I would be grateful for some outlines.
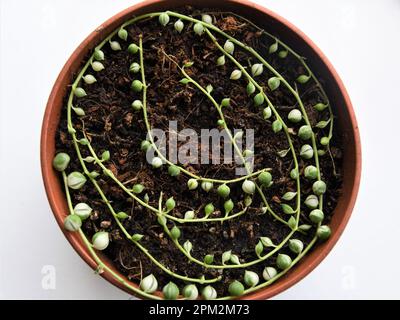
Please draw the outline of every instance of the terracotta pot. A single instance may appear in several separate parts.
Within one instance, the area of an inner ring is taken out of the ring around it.
[[[208,7],[218,8],[224,11],[232,11],[251,20],[259,26],[278,36],[295,50],[307,58],[309,64],[326,82],[325,88],[335,111],[337,118],[336,130],[340,130],[344,136],[343,155],[343,193],[339,200],[331,222],[332,235],[329,240],[316,246],[315,250],[305,256],[293,270],[270,286],[241,298],[244,299],[264,299],[272,297],[293,285],[312,271],[328,254],[340,237],[350,217],[356,198],[359,186],[361,170],[361,149],[359,132],[355,116],[350,100],[341,80],[328,60],[312,41],[292,24],[276,14],[258,5],[242,0],[228,0],[224,1],[206,0],[199,1],[191,0],[173,0],[167,1],[149,0],[131,7],[114,16],[104,23],[88,36],[74,52],[61,71],[54,85],[47,104],[42,127],[41,138],[41,164],[44,183],[48,198],[56,220],[67,239],[82,258],[94,269],[97,265],[86,250],[77,233],[66,232],[62,226],[63,220],[68,212],[65,196],[58,174],[52,169],[52,162],[55,152],[55,136],[61,112],[63,98],[73,77],[85,56],[104,38],[113,30],[125,21],[133,16],[155,11],[172,10],[177,7],[186,4]],[[121,289],[126,290],[121,284],[107,273],[102,273],[103,277]],[[100,254],[110,267],[116,271],[111,262]]]

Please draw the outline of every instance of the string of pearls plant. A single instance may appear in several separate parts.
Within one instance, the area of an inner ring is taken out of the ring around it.
[[[113,32],[97,46],[71,86],[67,108],[68,131],[72,140],[82,171],[67,172],[71,156],[65,153],[59,153],[54,157],[53,167],[62,174],[69,212],[64,221],[65,229],[71,232],[78,232],[98,267],[97,272],[107,272],[134,293],[148,299],[214,299],[230,299],[253,292],[269,285],[287,273],[311,249],[318,239],[325,240],[330,236],[330,227],[324,224],[323,202],[327,184],[321,179],[319,159],[328,150],[333,130],[333,113],[327,97],[320,83],[301,57],[278,39],[269,47],[269,55],[276,54],[284,60],[289,54],[300,60],[308,74],[299,74],[295,83],[291,83],[262,56],[252,48],[236,39],[215,26],[211,15],[205,14],[200,19],[170,11],[145,14],[132,19]],[[235,179],[225,180],[199,176],[169,161],[158,149],[151,133],[151,126],[148,119],[147,84],[145,74],[146,67],[142,35],[127,46],[127,53],[133,60],[128,70],[135,76],[130,87],[137,97],[132,103],[132,110],[141,112],[150,138],[139,145],[144,154],[151,147],[157,154],[151,164],[154,170],[163,170],[166,166],[171,179],[181,174],[188,175],[187,189],[193,191],[199,189],[207,193],[214,189],[223,200],[223,216],[212,217],[216,209],[213,203],[205,204],[201,211],[194,208],[185,212],[183,218],[175,216],[176,200],[161,191],[157,199],[150,199],[142,183],[137,183],[130,188],[116,178],[106,164],[113,156],[108,150],[98,155],[91,143],[90,135],[86,133],[84,128],[77,130],[72,121],[73,112],[78,118],[85,116],[85,111],[79,106],[79,100],[87,95],[80,83],[85,82],[87,88],[97,81],[96,74],[105,69],[103,62],[107,59],[102,48],[108,45],[114,51],[122,50],[121,42],[131,40],[126,27],[146,19],[158,19],[162,28],[174,28],[176,33],[193,32],[200,37],[208,37],[220,55],[215,62],[217,67],[227,64],[232,67],[230,82],[245,78],[247,82],[246,91],[256,109],[266,121],[271,121],[273,133],[284,132],[289,148],[278,153],[281,158],[291,154],[293,166],[289,177],[295,181],[297,191],[288,191],[281,196],[281,212],[274,211],[269,204],[264,191],[274,183],[269,167],[253,172],[247,164],[247,155],[241,152],[236,143],[236,138],[228,126],[224,116],[224,109],[231,106],[231,98],[227,95],[220,103],[213,97],[213,83],[204,87],[187,71],[193,66],[193,62],[186,62],[181,66],[168,52],[162,51],[164,56],[176,66],[182,77],[181,85],[195,87],[215,108],[219,117],[216,122],[220,129],[225,130],[237,155],[245,166],[248,174]],[[158,261],[141,242],[143,234],[130,234],[122,222],[130,216],[124,212],[116,212],[97,180],[100,175],[107,176],[130,197],[152,215],[176,247],[189,261],[206,269],[243,269],[243,277],[230,283],[227,296],[219,297],[213,283],[221,281],[223,276],[208,279],[204,276],[193,278],[173,271]],[[259,195],[263,203],[263,212],[288,227],[288,233],[281,243],[275,243],[267,236],[261,237],[254,249],[254,260],[244,261],[231,249],[217,258],[212,252],[200,259],[193,254],[196,249],[190,241],[185,239],[180,226],[184,224],[220,222],[236,219],[247,213],[255,194]],[[172,281],[162,284],[151,274],[144,274],[139,286],[135,286],[122,278],[106,265],[96,253],[109,247],[110,235],[105,231],[99,231],[89,240],[81,228],[83,221],[89,218],[93,209],[86,203],[73,203],[70,191],[80,189],[89,181],[106,205],[110,214],[124,236],[166,274],[188,284],[180,288]],[[322,120],[313,128],[297,87],[309,81],[316,81],[324,100],[313,107],[323,116],[328,112],[328,120]],[[293,107],[285,120],[268,95],[283,85],[297,101],[297,107]],[[241,184],[244,199],[241,205],[234,203],[230,196],[231,188],[235,184]],[[303,200],[300,173],[308,180],[313,181],[311,193]],[[246,53],[256,62],[249,66],[242,65],[235,55],[238,50]],[[308,215],[312,224],[300,224],[301,207],[302,201],[309,210]],[[297,233],[313,233],[312,240],[306,245],[296,237]],[[262,275],[245,268],[259,263],[266,263]],[[318,141],[315,133],[329,125],[329,133]],[[299,149],[292,140],[296,134],[304,143]],[[269,74],[266,84],[255,80]],[[287,245],[293,256],[280,252]],[[303,168],[299,167],[299,158],[308,164]],[[93,171],[88,170],[88,162],[98,168]],[[91,156],[82,157],[83,147]]]

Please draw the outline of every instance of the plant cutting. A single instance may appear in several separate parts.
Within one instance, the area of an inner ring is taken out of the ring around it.
[[[178,9],[145,13],[126,20],[108,33],[82,62],[64,99],[64,106],[57,131],[56,150],[52,163],[62,182],[68,211],[62,220],[67,233],[76,234],[96,265],[97,272],[106,274],[120,283],[127,291],[146,299],[234,299],[251,295],[272,286],[290,276],[301,262],[331,238],[332,230],[330,225],[342,186],[341,135],[336,132],[334,109],[321,79],[316,75],[303,57],[272,33],[257,26],[242,16],[229,12],[182,7]],[[236,161],[232,163],[215,163],[213,158],[206,163],[192,161],[205,145],[194,148],[178,139],[174,144],[172,137],[183,135],[185,127],[199,133],[204,129],[214,129],[223,133]],[[176,121],[179,132],[166,132],[166,146],[162,146],[153,129],[167,128],[170,120]],[[254,142],[251,148],[243,149],[243,139],[249,139],[246,129],[254,129]],[[184,146],[186,161],[174,160],[170,152]],[[235,174],[238,167],[243,169],[241,174]]]

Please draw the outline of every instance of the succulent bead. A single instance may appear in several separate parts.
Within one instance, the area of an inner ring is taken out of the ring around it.
[[[278,254],[276,261],[277,267],[282,270],[284,270],[290,267],[291,263],[292,263],[292,259],[288,255],[284,254]]]
[[[233,70],[230,76],[231,81],[232,80],[239,80],[241,78],[242,74],[243,73],[239,70]]]
[[[298,239],[290,239],[289,242],[289,248],[292,252],[296,254],[300,254],[303,251],[304,245],[302,241]]]
[[[142,193],[145,187],[143,185],[139,184],[135,184],[132,188],[132,192],[136,194],[138,194]]]
[[[244,276],[244,281],[247,286],[252,287],[256,286],[259,282],[259,278],[258,274],[252,271],[250,271],[246,270]]]
[[[263,271],[263,276],[264,280],[268,281],[274,278],[277,274],[278,273],[276,269],[272,267],[265,267]]]
[[[126,41],[128,36],[128,32],[124,29],[122,28],[118,30],[118,37],[123,40]]]
[[[129,217],[127,213],[120,211],[122,212],[118,212],[117,215],[116,215],[119,220],[123,220],[128,218]],[[140,235],[140,238],[138,234],[136,234],[131,238],[137,241],[139,241],[143,236],[144,235]]]
[[[218,195],[222,197],[223,198],[227,198],[229,196],[230,192],[230,187],[225,184],[221,185],[220,185],[217,190]]]
[[[94,54],[94,59],[100,61],[104,60],[105,56],[103,51],[100,49],[95,49]]]
[[[129,45],[127,50],[129,50],[127,51],[131,54],[135,54],[139,51],[139,47],[135,44],[133,43]]]
[[[143,87],[143,85],[141,81],[139,80],[134,80],[131,85],[131,87],[134,92],[138,92],[142,91]]]
[[[84,76],[83,79],[86,84],[92,84],[96,82],[97,81],[95,77],[93,75],[89,74],[88,74]]]
[[[260,91],[259,93],[255,95],[253,99],[254,103],[255,106],[259,106],[263,104],[264,102],[264,96]]]
[[[168,198],[165,204],[166,206],[167,211],[170,211],[174,209],[176,205],[176,203],[173,197],[169,197],[171,198]]]
[[[329,106],[327,105],[322,103],[318,103],[314,105],[313,108],[318,111],[321,112],[327,108]]]
[[[83,116],[85,116],[85,112],[82,108],[76,107],[71,106],[72,110],[74,110],[75,114],[80,117]]]
[[[78,216],[83,221],[87,219],[90,215],[93,209],[87,204],[85,203],[80,203],[76,204],[73,211],[74,211],[74,214]]]
[[[181,234],[181,233],[180,229],[176,226],[174,226],[171,230],[171,238],[174,240],[176,240],[180,238]]]
[[[281,131],[283,127],[282,122],[278,119],[276,119],[272,124],[272,130],[276,133]]]
[[[138,100],[134,100],[136,101],[132,102],[132,105],[131,105],[134,110],[136,111],[140,111],[143,107],[142,101]]]
[[[295,180],[298,179],[299,175],[299,173],[297,169],[295,168],[291,170],[290,173],[290,177]]]
[[[281,50],[280,52],[279,50],[278,57],[282,59],[283,59],[287,57],[288,53],[288,51],[286,50]]]
[[[268,79],[268,86],[271,90],[272,91],[276,90],[280,85],[280,79],[276,77],[271,77],[273,78]]]
[[[110,46],[113,51],[118,51],[122,49],[118,41],[110,41]]]
[[[154,157],[152,161],[152,164],[153,168],[157,168],[156,169],[161,167],[163,163],[162,159],[158,157]]]
[[[104,65],[101,62],[95,61],[92,64],[92,69],[97,72],[98,72],[104,69]]]
[[[179,293],[179,289],[176,284],[170,281],[168,284],[163,287],[163,294],[165,299],[168,300],[176,300],[178,297]]]
[[[74,93],[77,98],[81,98],[87,95],[86,91],[82,88],[81,87],[77,87],[74,91]]]
[[[174,25],[175,30],[179,33],[181,33],[184,27],[184,24],[180,19],[176,21]]]
[[[242,283],[237,280],[235,280],[229,285],[228,290],[229,294],[233,296],[241,296],[244,292],[244,287]]]
[[[213,188],[213,184],[212,182],[204,181],[201,183],[201,187],[204,191],[208,192]]]
[[[230,98],[224,98],[221,102],[221,106],[224,107],[229,107],[230,105]]]
[[[304,202],[306,206],[310,209],[316,209],[318,207],[319,201],[317,196],[315,195],[309,195]]]
[[[263,117],[265,120],[269,119],[272,115],[272,110],[269,106],[263,109]]]
[[[323,211],[318,209],[315,209],[311,211],[309,215],[310,220],[314,223],[317,224],[323,221],[324,217],[324,215]]]
[[[255,77],[261,75],[263,72],[263,64],[259,63],[260,64],[256,64],[252,65],[251,70],[253,77]]]
[[[145,140],[144,139],[141,143],[141,150],[146,152],[151,146],[151,143],[149,141]]]
[[[253,83],[252,82],[248,82],[248,84],[246,88],[246,91],[249,96],[253,94],[254,93],[256,89]]]
[[[68,166],[70,162],[70,157],[68,154],[61,152],[62,153],[58,153],[53,159],[53,163],[52,161],[53,166],[56,170],[60,172],[65,171],[65,170]]]
[[[249,180],[245,180],[242,185],[242,189],[245,193],[249,194],[253,194],[255,191],[255,184],[254,182]]]
[[[192,243],[188,240],[184,243],[183,247],[188,254],[190,255],[190,253],[193,247]]]
[[[67,176],[67,182],[68,186],[72,189],[77,190],[83,187],[87,180],[85,176],[81,173],[76,171],[71,173]]]
[[[313,148],[310,145],[306,144],[302,146],[300,150],[300,155],[303,159],[307,159],[307,160],[312,158],[314,154]]]
[[[191,210],[190,211],[186,211],[184,217],[185,220],[190,220],[194,218],[195,216],[195,212]]]
[[[301,75],[297,77],[296,81],[301,84],[305,84],[310,78],[310,76],[305,75]]]
[[[225,55],[221,55],[223,56],[218,57],[216,62],[217,66],[223,66],[225,63]]]
[[[198,297],[198,290],[195,284],[189,284],[184,287],[182,291],[183,296],[188,300],[196,300]]]
[[[229,214],[233,209],[234,208],[234,204],[232,200],[230,199],[228,200],[224,203],[224,209],[226,214]]]
[[[95,233],[92,238],[92,244],[95,249],[99,250],[103,250],[107,248],[109,244],[109,236],[108,232],[102,231],[98,231],[100,232]]]
[[[131,64],[129,68],[129,71],[135,73],[139,72],[140,70],[140,65],[136,62],[135,62]]]
[[[181,170],[178,166],[174,165],[172,165],[168,168],[168,172],[170,176],[175,177],[179,175]]]
[[[168,14],[164,12],[159,15],[159,21],[162,26],[166,26],[169,22],[170,18]]]
[[[140,287],[144,292],[148,293],[152,293],[156,291],[158,286],[158,284],[157,280],[153,274],[151,274],[145,277],[144,277],[140,283]]]
[[[297,109],[294,109],[289,112],[288,117],[289,121],[294,122],[292,123],[297,123],[301,121],[302,119],[302,115],[301,111]]]
[[[304,170],[304,175],[307,179],[312,180],[316,179],[318,176],[318,170],[315,166],[311,165],[308,165]]]
[[[194,190],[198,187],[198,183],[196,179],[189,179],[187,183],[189,191],[190,190]]]
[[[217,124],[219,127],[223,127],[225,123],[225,121],[221,119],[220,118],[217,122]]]
[[[162,226],[166,226],[167,221],[164,215],[159,215],[157,218],[157,222]]]
[[[313,133],[311,127],[307,125],[306,125],[299,127],[298,136],[303,140],[309,140],[312,136]]]
[[[78,215],[74,214],[67,216],[64,221],[64,228],[69,231],[74,232],[79,230],[82,225],[82,221],[80,217]]]
[[[196,34],[200,36],[204,33],[204,28],[202,24],[200,23],[195,23],[193,29]]]
[[[319,181],[315,181],[312,187],[314,194],[319,195],[321,195],[325,193],[326,191],[326,185],[324,181],[318,180]]]
[[[211,203],[210,203],[206,205],[204,209],[205,215],[208,216],[213,213],[215,209],[213,204]]]
[[[258,179],[258,180],[262,186],[267,187],[269,187],[271,185],[272,181],[272,176],[270,172],[263,172],[259,174]]]
[[[207,14],[203,14],[202,17],[202,21],[208,24],[212,24],[212,18],[211,16]]]
[[[217,298],[217,293],[215,289],[211,286],[209,285],[205,287],[204,287],[202,291],[202,295],[205,300],[212,300]]]
[[[317,230],[317,236],[320,240],[324,241],[328,239],[329,238],[331,234],[331,230],[329,226],[325,225],[321,225]]]
[[[209,265],[213,263],[214,259],[214,255],[213,254],[209,254],[205,256],[204,259],[204,263]]]
[[[329,137],[322,137],[320,140],[321,145],[325,146],[329,144],[330,141]]]
[[[233,54],[235,47],[233,43],[229,40],[226,40],[225,44],[224,45],[224,50],[229,54]]]
[[[274,43],[270,45],[269,50],[268,49],[269,54],[275,53],[278,49],[278,44],[279,43],[275,42]]]

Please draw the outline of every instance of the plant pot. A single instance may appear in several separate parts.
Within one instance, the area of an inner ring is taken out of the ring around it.
[[[203,0],[200,6],[217,8],[223,11],[232,11],[250,20],[262,28],[268,29],[278,36],[296,51],[307,57],[308,63],[314,70],[318,70],[318,75],[326,81],[325,89],[329,97],[335,113],[337,126],[346,142],[343,146],[343,179],[342,194],[333,215],[330,225],[332,232],[331,237],[324,243],[319,245],[302,259],[297,266],[281,279],[268,287],[242,297],[242,299],[265,299],[274,296],[298,282],[315,268],[331,250],[341,235],[350,217],[356,198],[360,181],[361,167],[361,147],[357,123],[351,103],[343,84],[332,66],[315,44],[289,22],[272,12],[262,7],[246,1],[234,0],[219,1]],[[187,4],[199,6],[199,2],[192,0],[182,0],[161,1],[149,0],[131,7],[112,17],[89,35],[75,51],[64,66],[57,79],[48,100],[43,122],[41,136],[41,163],[43,178],[48,198],[56,220],[68,240],[81,257],[94,269],[97,265],[90,255],[77,233],[64,232],[63,221],[68,211],[62,185],[57,174],[53,169],[52,162],[55,152],[55,139],[64,97],[74,74],[79,70],[82,61],[93,48],[113,30],[132,16],[157,11],[163,11]],[[127,290],[122,284],[108,273],[104,272],[102,276],[110,282],[124,290]],[[121,276],[126,282],[130,281],[117,271],[109,260],[103,255],[99,254],[109,267]]]

